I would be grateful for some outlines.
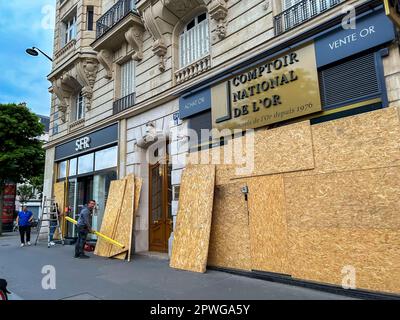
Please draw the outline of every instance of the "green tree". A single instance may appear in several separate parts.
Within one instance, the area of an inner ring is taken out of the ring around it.
[[[44,126],[39,122],[39,118],[24,105],[8,104],[0,104],[0,214],[2,217],[3,207],[3,199],[4,187],[7,182],[18,183],[23,183],[35,177],[42,175],[44,170],[45,153],[41,141],[36,138],[44,133]],[[0,235],[2,231],[2,220],[0,217]]]
[[[19,186],[17,190],[17,195],[19,196],[19,200],[21,204],[25,204],[31,199],[32,199],[35,194],[34,195],[34,190],[32,186],[28,184],[23,184]]]

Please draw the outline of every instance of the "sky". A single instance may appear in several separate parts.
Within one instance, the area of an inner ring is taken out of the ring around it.
[[[35,113],[48,116],[50,112],[50,95],[48,91],[50,84],[47,77],[51,70],[51,63],[45,56],[41,55],[34,57],[25,53],[26,48],[34,46],[39,48],[51,57],[53,53],[53,42],[55,7],[56,0],[0,0],[0,103],[17,103],[26,102],[28,107]]]

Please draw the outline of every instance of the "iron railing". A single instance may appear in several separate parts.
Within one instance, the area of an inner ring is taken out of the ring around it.
[[[279,35],[298,26],[299,25],[321,14],[343,2],[345,0],[303,0],[284,11],[280,14],[275,17],[274,20],[275,35]]]
[[[115,101],[113,104],[113,113],[114,115],[123,111],[135,105],[135,99],[136,101],[135,93],[130,94],[120,99]]]
[[[115,5],[108,10],[105,14],[100,17],[96,23],[96,39],[100,38],[103,35],[120,21],[127,15],[132,12],[137,14],[136,5],[135,0],[119,0]]]

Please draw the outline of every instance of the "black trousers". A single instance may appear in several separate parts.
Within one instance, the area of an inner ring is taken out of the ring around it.
[[[20,235],[21,243],[29,242],[30,240],[31,227],[29,226],[19,226],[19,231]],[[26,236],[26,242],[25,240],[25,234]]]
[[[78,232],[78,239],[75,246],[75,255],[76,257],[84,254],[84,246],[87,238],[88,232],[89,232],[87,227],[85,226],[77,226]]]

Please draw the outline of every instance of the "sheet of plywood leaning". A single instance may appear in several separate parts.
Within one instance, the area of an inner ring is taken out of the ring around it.
[[[122,201],[120,213],[115,222],[114,230],[112,234],[112,238],[125,246],[125,248],[123,249],[116,246],[111,246],[108,256],[112,257],[118,255],[118,259],[119,258],[125,259],[128,252],[131,239],[132,226],[134,222],[134,203],[135,179],[133,175],[129,175],[125,178],[126,182],[125,193],[122,196]]]
[[[184,170],[182,175],[180,191],[180,195],[177,218],[171,257],[170,266],[174,268],[198,272],[205,272],[207,263],[212,215],[214,192],[215,169],[214,165],[188,165]]]
[[[117,180],[111,181],[110,187],[105,210],[101,227],[100,232],[101,233],[112,238],[115,228],[115,224],[120,214],[121,208],[127,180],[123,179],[121,180]],[[112,245],[105,241],[99,238],[97,242],[94,254],[101,256],[108,257],[110,253],[111,247]]]
[[[265,271],[285,274],[289,273],[288,268],[288,236],[285,206],[284,187],[282,175],[270,175],[272,176],[255,177],[248,180],[248,186],[249,190],[248,201],[250,220],[251,260],[251,266],[253,270]]]
[[[134,193],[133,197],[134,203],[133,215],[130,221],[128,221],[129,226],[129,230],[124,228],[126,231],[123,236],[124,236],[124,240],[120,240],[124,242],[122,242],[128,250],[123,253],[118,254],[114,255],[112,251],[111,256],[117,259],[123,260],[127,258],[129,262],[131,259],[132,240],[135,221],[135,215],[138,209],[139,205],[140,195],[142,183],[142,179],[135,176],[134,181]],[[133,195],[127,194],[127,190],[132,190],[128,186],[129,181],[128,181],[124,199],[126,203],[125,198],[131,198]],[[117,232],[121,232],[118,227]],[[127,240],[125,245],[125,239]]]
[[[236,269],[251,270],[249,223],[249,215],[247,205],[246,196],[242,192],[242,188],[246,186],[245,182],[216,186],[214,193],[214,201],[209,249],[208,260],[208,265],[212,266]]]
[[[58,208],[60,213],[64,213],[65,201],[65,182],[63,181],[64,182],[59,182],[54,184],[54,197],[56,204],[57,202]],[[66,222],[64,216],[63,218],[63,214],[60,218],[60,222],[61,230],[62,234],[65,235],[66,226]],[[59,233],[57,229],[54,234],[54,239],[59,239]]]

